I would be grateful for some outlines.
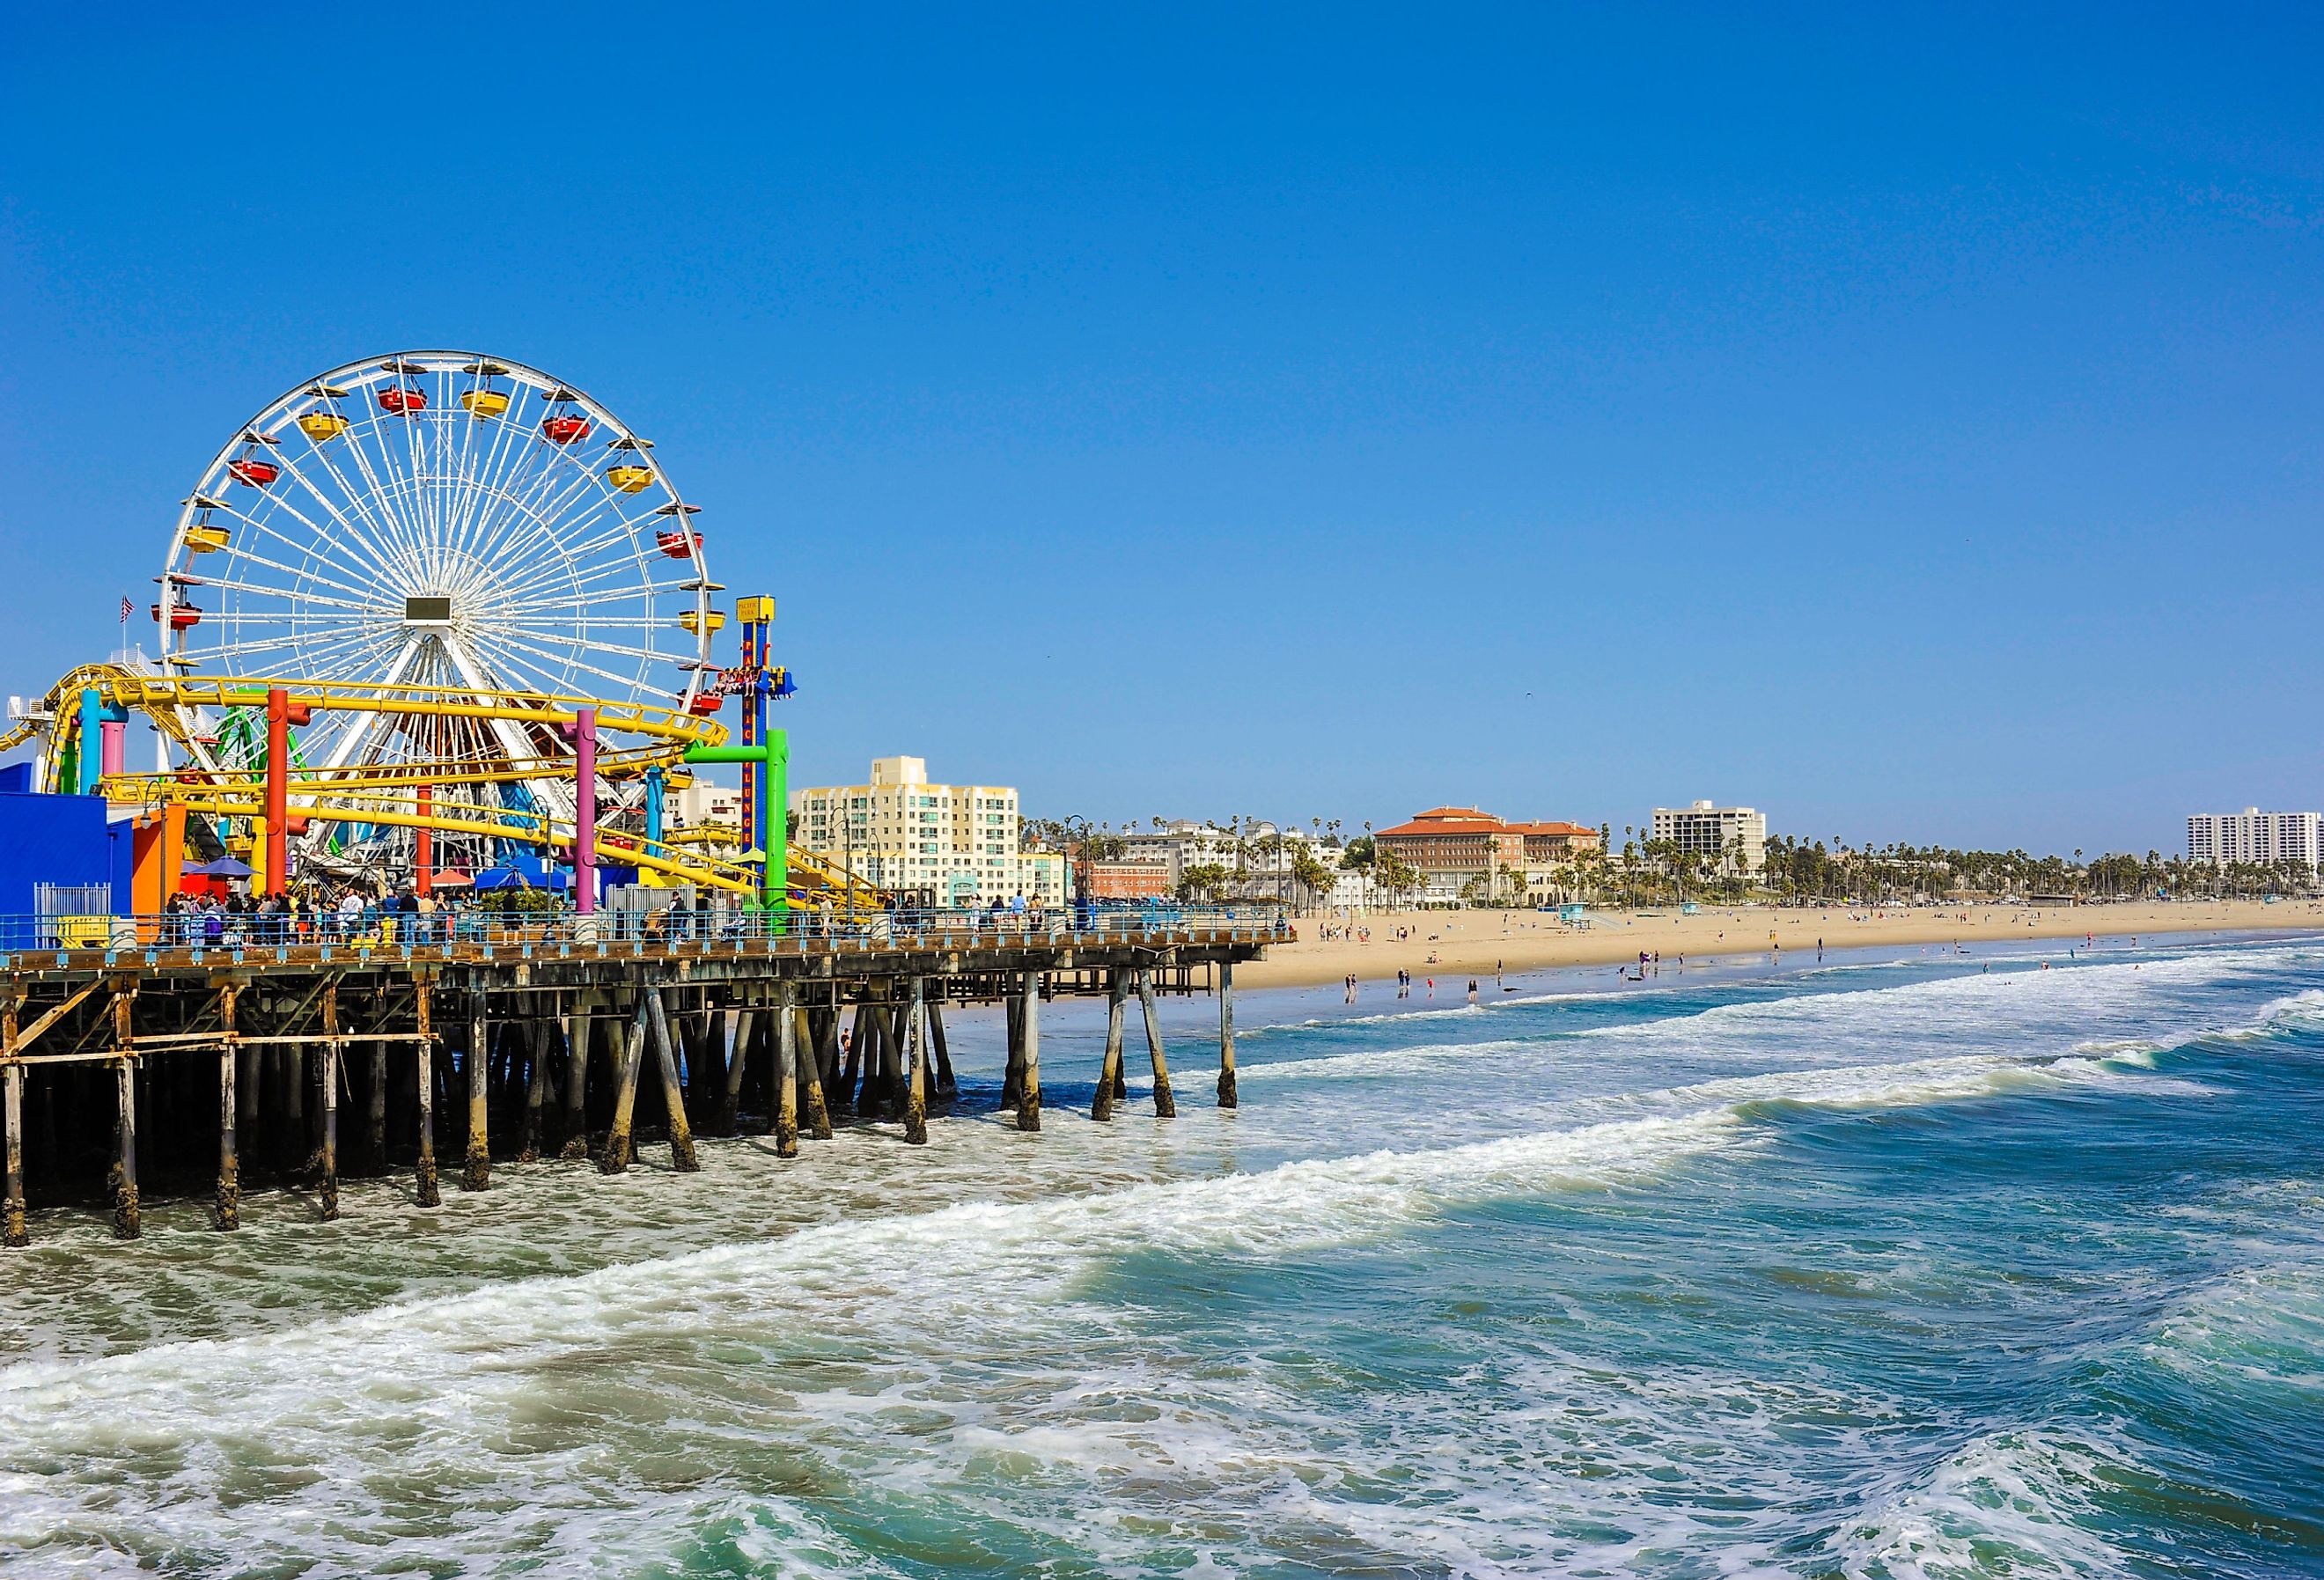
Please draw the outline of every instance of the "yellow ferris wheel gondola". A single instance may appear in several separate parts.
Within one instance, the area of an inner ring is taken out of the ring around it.
[[[504,416],[511,404],[511,397],[507,392],[494,387],[493,381],[509,372],[505,365],[493,362],[480,360],[464,365],[461,371],[476,383],[459,395],[459,403],[474,419],[482,420]]]

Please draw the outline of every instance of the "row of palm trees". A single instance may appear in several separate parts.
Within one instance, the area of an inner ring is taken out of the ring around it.
[[[1793,904],[1931,902],[1972,896],[2008,899],[2245,898],[2318,892],[2318,876],[2298,863],[2214,864],[2148,853],[2034,856],[2022,849],[1987,851],[1895,842],[1883,845],[1772,835],[1756,867],[1739,836],[1717,852],[1684,848],[1638,826],[1626,826],[1618,849],[1609,825],[1601,825],[1600,848],[1573,851],[1531,884],[1526,874],[1507,865],[1471,879],[1461,897],[1475,906],[1590,902],[1630,907],[1704,899],[1735,902],[1754,899]],[[1284,834],[1255,817],[1207,823],[1221,860],[1187,866],[1177,887],[1182,900],[1266,899],[1303,910],[1321,904],[1344,870],[1360,873],[1371,902],[1408,903],[1423,888],[1422,874],[1393,852],[1378,846],[1368,821],[1361,835],[1342,840],[1340,819],[1310,818],[1314,839],[1298,842],[1286,861]],[[1072,853],[1076,870],[1124,855],[1128,835],[1146,828],[1069,818],[1026,823],[1027,838]],[[1157,832],[1170,826],[1157,816],[1149,824]]]

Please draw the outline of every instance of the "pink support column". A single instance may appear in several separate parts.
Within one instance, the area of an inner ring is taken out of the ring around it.
[[[594,707],[576,708],[574,734],[576,817],[574,855],[576,912],[582,915],[593,914],[595,908],[596,730],[597,714]]]
[[[125,770],[125,738],[126,724],[124,720],[105,719],[100,725],[101,747],[101,773],[108,778],[123,774]]]

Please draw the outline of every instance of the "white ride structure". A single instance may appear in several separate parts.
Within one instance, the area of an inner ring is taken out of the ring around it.
[[[586,393],[532,367],[474,352],[428,350],[364,359],[305,382],[261,411],[216,455],[179,514],[152,610],[169,672],[262,681],[310,679],[423,689],[432,704],[452,688],[484,704],[515,695],[576,696],[715,714],[722,698],[711,638],[721,624],[694,514],[643,439]],[[565,741],[506,718],[450,716],[415,695],[413,710],[319,712],[298,737],[296,762],[310,772],[426,764],[487,770],[542,763],[539,774],[455,792],[484,799],[518,798],[562,820],[573,816],[573,779],[546,766],[570,752]],[[252,767],[253,719],[187,712],[180,720],[190,772],[227,772]]]

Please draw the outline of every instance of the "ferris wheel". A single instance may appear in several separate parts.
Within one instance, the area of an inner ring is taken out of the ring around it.
[[[586,393],[527,365],[462,351],[415,351],[349,364],[302,383],[251,418],[213,459],[181,507],[152,608],[166,664],[178,674],[350,683],[375,688],[390,707],[317,714],[296,743],[300,766],[325,772],[402,763],[499,764],[538,762],[559,747],[512,722],[420,707],[420,696],[549,694],[715,713],[721,697],[710,642],[719,624],[693,505],[683,501],[646,440]],[[183,737],[197,767],[218,772],[250,766],[249,720],[189,716]],[[525,790],[548,810],[571,815],[570,779],[545,773]],[[408,687],[415,700],[408,712],[392,703]]]

